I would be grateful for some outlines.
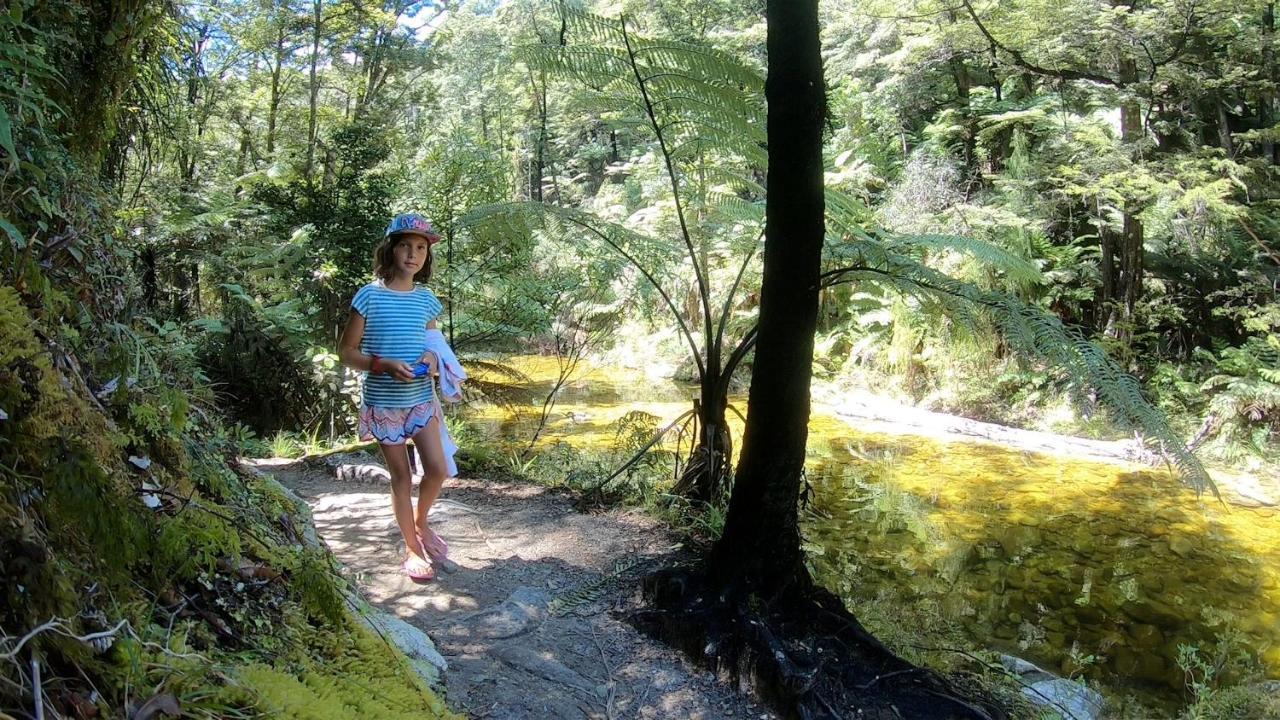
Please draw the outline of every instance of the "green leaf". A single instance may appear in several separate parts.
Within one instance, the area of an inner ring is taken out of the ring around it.
[[[14,225],[4,218],[0,216],[0,230],[4,230],[18,249],[22,249],[26,246],[26,242],[25,238],[19,230]]]
[[[17,160],[17,154],[12,135],[11,122],[8,114],[4,107],[0,105],[0,148],[4,149],[8,156],[10,165],[16,168]]]

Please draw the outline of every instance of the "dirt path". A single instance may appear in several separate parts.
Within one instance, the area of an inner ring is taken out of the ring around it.
[[[675,550],[676,540],[653,520],[628,510],[585,515],[574,510],[568,496],[536,486],[471,479],[450,480],[432,513],[432,523],[449,544],[457,569],[426,585],[414,584],[398,571],[403,547],[390,510],[387,485],[374,477],[380,470],[367,455],[319,462],[263,466],[311,505],[318,532],[376,606],[428,632],[450,665],[446,677],[448,704],[475,719],[628,718],[773,718],[777,716],[690,666],[674,651],[644,636],[615,616],[635,603],[637,580]],[[355,465],[366,480],[337,480],[340,461],[348,472]]]

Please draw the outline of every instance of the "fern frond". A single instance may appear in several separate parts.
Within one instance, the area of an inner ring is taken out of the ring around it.
[[[599,17],[576,11],[565,12],[565,44],[540,44],[525,48],[521,55],[529,65],[563,79],[574,81],[594,91],[600,106],[620,115],[613,122],[650,126],[651,131],[662,134],[674,160],[685,159],[708,153],[744,159],[762,170],[767,162],[762,76],[727,53],[697,44],[647,38],[623,30],[622,20]]]
[[[951,250],[971,257],[991,269],[1005,273],[1010,279],[1022,284],[1038,284],[1043,282],[1043,277],[1038,268],[1027,260],[993,244],[982,240],[955,235],[925,234],[921,235],[905,235],[892,237],[885,242],[891,250],[906,252],[928,249],[939,250]]]
[[[738,168],[732,169],[714,166],[702,168],[702,173],[708,185],[716,185],[724,187],[736,193],[744,194],[752,198],[763,200],[766,194],[764,186],[748,176],[743,170]]]
[[[764,85],[763,78],[754,70],[742,64],[740,60],[725,52],[709,47],[665,39],[638,38],[632,41],[637,54],[657,65],[687,68],[697,72],[700,77],[711,82],[736,85],[742,92],[753,94],[763,101]]]
[[[718,215],[724,219],[749,225],[763,225],[765,218],[765,210],[763,202],[753,202],[745,200],[738,196],[713,190],[708,192],[706,198],[706,205]]]

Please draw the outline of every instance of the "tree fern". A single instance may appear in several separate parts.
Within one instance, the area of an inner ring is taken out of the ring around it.
[[[696,161],[707,185],[699,200],[719,216],[748,228],[743,237],[752,237],[764,223],[763,188],[752,176],[767,170],[763,81],[759,73],[722,52],[692,44],[638,37],[625,18],[610,19],[564,10],[559,41],[527,48],[523,57],[533,68],[589,88],[612,122],[630,127],[648,127],[665,164],[680,227],[680,240],[696,280],[701,302],[702,325],[685,316],[664,285],[676,249],[672,243],[574,209],[533,203],[504,204],[475,211],[467,222],[533,222],[551,237],[587,239],[625,257],[656,290],[675,319],[697,365],[705,397],[726,398],[729,377],[755,344],[755,328],[746,329],[731,352],[724,352],[726,321],[734,295],[755,250],[748,254],[731,289],[715,305],[685,212],[690,205],[689,170]],[[1188,483],[1199,490],[1214,487],[1202,466],[1145,398],[1139,385],[1097,346],[1053,316],[1005,295],[962,282],[926,265],[924,256],[942,251],[962,254],[1022,285],[1044,282],[1036,266],[992,244],[966,237],[943,235],[904,236],[868,233],[863,227],[870,213],[859,201],[831,188],[827,191],[827,263],[834,268],[823,276],[827,285],[858,281],[911,296],[931,310],[973,327],[983,320],[996,324],[1013,348],[1060,368],[1068,377],[1091,388],[1124,421],[1157,441]],[[1037,123],[1039,110],[988,117],[988,130],[1007,123]],[[721,482],[723,460],[713,464],[712,485]],[[707,396],[708,383],[714,384],[720,394]],[[727,455],[727,438],[715,451]]]

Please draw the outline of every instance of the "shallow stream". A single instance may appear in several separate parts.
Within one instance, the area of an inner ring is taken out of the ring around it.
[[[1065,675],[1091,677],[1118,691],[1139,692],[1147,701],[1176,703],[1185,698],[1186,676],[1178,661],[1190,646],[1206,660],[1222,649],[1233,657],[1225,673],[1242,673],[1251,666],[1271,678],[1280,678],[1280,512],[1275,508],[1243,508],[1194,495],[1164,470],[1033,453],[977,441],[952,441],[866,429],[885,426],[842,418],[816,404],[810,427],[808,476],[814,491],[804,515],[805,544],[819,580],[859,607],[890,606],[910,609],[896,619],[947,627],[966,636],[971,644],[1016,654]],[[566,441],[579,448],[607,449],[614,442],[617,419],[636,410],[652,414],[661,427],[689,408],[690,387],[618,367],[580,372],[560,393],[543,431],[544,442]],[[476,417],[507,437],[527,439],[558,371],[553,358],[522,356],[506,360],[529,376],[515,413],[494,407],[476,409]],[[733,401],[745,411],[745,397]]]

